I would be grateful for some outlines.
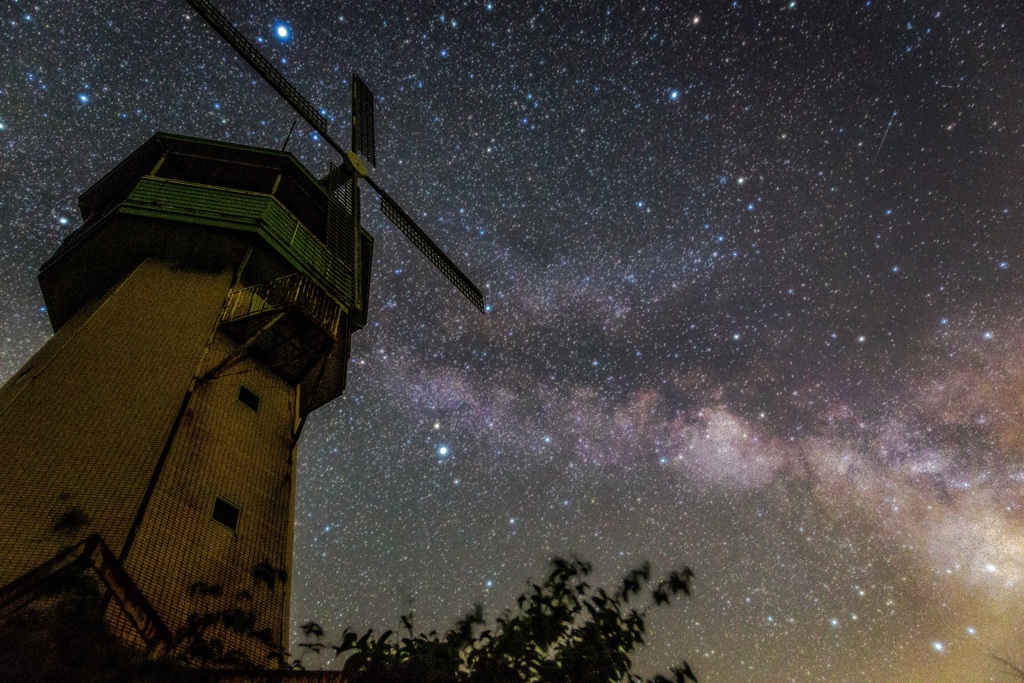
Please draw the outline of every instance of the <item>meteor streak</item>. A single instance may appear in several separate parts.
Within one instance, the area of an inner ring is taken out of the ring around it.
[[[890,128],[897,113],[895,109],[891,116],[882,138],[878,147],[872,163],[874,165],[877,161],[878,156],[883,146]]]

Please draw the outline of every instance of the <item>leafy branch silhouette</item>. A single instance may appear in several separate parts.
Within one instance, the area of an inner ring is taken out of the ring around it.
[[[307,653],[347,656],[341,669],[344,680],[353,683],[376,681],[386,683],[436,683],[454,681],[469,683],[541,682],[546,683],[673,683],[698,682],[688,662],[671,669],[672,679],[660,674],[648,680],[631,673],[634,653],[644,642],[645,620],[651,609],[669,605],[678,595],[690,595],[693,572],[688,568],[671,572],[664,580],[651,585],[651,568],[648,562],[628,572],[612,593],[588,583],[593,565],[578,559],[554,558],[547,579],[518,596],[516,609],[506,610],[489,629],[479,605],[460,619],[448,633],[414,633],[411,614],[401,616],[405,637],[388,630],[376,636],[372,628],[361,635],[347,628],[338,643],[325,642],[323,629],[315,622],[308,622],[301,627],[306,640],[298,645],[303,653],[296,662],[300,665]],[[646,594],[651,600],[641,608],[632,603]]]

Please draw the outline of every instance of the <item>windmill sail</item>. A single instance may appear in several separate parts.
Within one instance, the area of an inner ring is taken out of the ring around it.
[[[352,94],[352,147],[354,152],[362,154],[372,165],[376,166],[374,117],[374,97],[364,81],[353,71]]]
[[[344,166],[332,168],[324,183],[329,196],[327,239],[329,249],[353,264],[358,287],[360,263],[356,255],[362,253],[359,231],[359,178],[364,178],[380,196],[380,210],[481,312],[486,312],[482,293],[454,263],[392,198],[370,177],[356,153],[361,153],[372,164],[376,164],[373,107],[373,94],[359,76],[353,73],[353,152],[349,153],[329,135],[326,118],[306,100],[209,0],[186,0],[310,125],[313,129],[345,159]]]
[[[331,137],[327,129],[327,120],[275,68],[231,23],[209,0],[188,0],[186,1],[294,108],[319,135],[341,154],[345,155],[346,151]]]
[[[370,178],[364,178],[380,196],[380,210],[441,272],[462,294],[482,312],[485,312],[483,294],[454,263],[392,198]]]

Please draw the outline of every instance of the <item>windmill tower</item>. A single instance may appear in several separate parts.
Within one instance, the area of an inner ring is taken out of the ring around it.
[[[380,209],[475,306],[484,310],[482,293],[370,176],[356,151],[375,164],[372,95],[358,76],[353,79],[353,152],[345,151],[327,132],[326,121],[207,0],[188,1],[341,155],[341,162],[318,180],[289,153],[158,133],[79,197],[83,223],[42,267],[39,280],[55,334],[0,390],[0,440],[5,483],[0,492],[0,535],[6,546],[0,561],[0,616],[30,601],[40,581],[70,565],[95,569],[113,596],[112,618],[123,632],[136,635],[148,646],[173,647],[174,635],[191,616],[232,601],[252,610],[261,638],[241,637],[232,645],[258,661],[268,644],[283,644],[287,637],[296,447],[307,414],[340,395],[345,386],[351,335],[366,323],[373,239],[360,223],[360,179],[380,196]]]

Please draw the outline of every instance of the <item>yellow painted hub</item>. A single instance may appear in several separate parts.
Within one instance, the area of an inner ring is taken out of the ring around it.
[[[347,154],[348,163],[356,174],[361,177],[367,175],[367,171],[361,160],[355,152],[349,151]]]

